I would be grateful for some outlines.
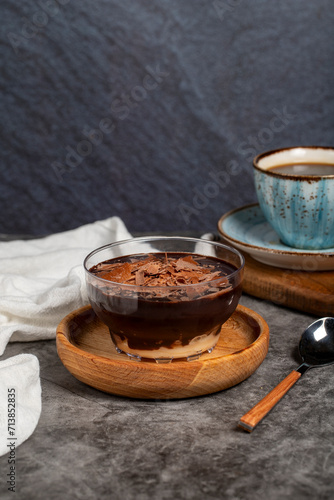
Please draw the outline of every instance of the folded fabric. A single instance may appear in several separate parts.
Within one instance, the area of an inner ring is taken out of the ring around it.
[[[8,341],[27,341],[54,338],[56,326],[67,313],[88,303],[85,286],[83,263],[85,256],[95,248],[119,240],[126,239],[131,237],[122,221],[117,217],[113,217],[106,220],[88,224],[76,229],[52,235],[39,239],[4,242],[0,243],[0,355],[3,353]]]
[[[41,413],[41,388],[39,374],[39,363],[36,356],[29,354],[21,354],[0,362],[0,455],[8,454],[8,463],[13,465],[14,469],[9,469],[9,473],[15,470],[16,456],[16,447],[22,443],[32,434],[36,427]]]
[[[94,248],[132,237],[119,217],[114,217],[83,226],[76,229],[38,239],[4,242],[0,243],[0,357],[9,341],[29,341],[55,338],[57,325],[68,313],[88,303],[83,265],[84,258]],[[8,453],[9,458],[15,452],[15,448],[32,434],[38,422],[41,411],[41,389],[39,375],[39,363],[36,356],[29,354],[20,354],[0,362],[0,455]]]

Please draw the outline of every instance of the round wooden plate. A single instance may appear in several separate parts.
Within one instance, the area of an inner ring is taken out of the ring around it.
[[[88,385],[105,392],[133,398],[160,399],[188,398],[213,393],[234,386],[249,377],[260,365],[268,352],[269,340],[269,327],[261,316],[240,304],[229,320],[223,325],[219,341],[213,352],[204,354],[196,361],[173,361],[167,364],[158,364],[150,362],[130,360],[125,354],[118,354],[111,340],[108,329],[97,317],[89,305],[67,315],[58,325],[56,337],[58,355],[64,365],[74,377]]]

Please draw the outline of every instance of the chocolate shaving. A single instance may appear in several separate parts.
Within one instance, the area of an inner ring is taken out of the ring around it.
[[[93,268],[93,272],[104,279],[123,284],[152,287],[176,287],[182,285],[199,285],[191,291],[191,295],[195,296],[203,293],[203,283],[209,283],[206,289],[211,287],[213,292],[217,291],[210,283],[220,277],[223,279],[214,285],[223,288],[229,287],[229,283],[224,272],[217,270],[216,266],[206,263],[204,257],[188,255],[180,257],[169,257],[167,253],[161,255],[151,254],[144,257],[135,256],[124,262],[106,262],[99,264]]]
[[[142,268],[135,273],[135,284],[139,286],[142,285],[144,285],[145,281],[145,272]]]
[[[191,256],[190,257],[191,260],[188,259],[188,257],[178,259],[175,264],[176,271],[189,270],[187,269],[194,270],[198,268],[198,264],[193,260]]]
[[[141,269],[144,270],[145,273],[149,275],[155,275],[161,272],[161,268],[160,263],[156,263],[158,262],[154,263],[149,263],[149,264],[142,267]]]
[[[115,265],[113,268],[110,264],[107,269],[99,270],[98,272],[98,276],[104,279],[115,282],[122,283],[127,283],[133,278],[131,264],[132,263],[126,262],[119,265]]]

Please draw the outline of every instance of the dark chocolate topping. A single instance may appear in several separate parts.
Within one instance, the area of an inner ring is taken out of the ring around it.
[[[226,276],[226,273],[217,268],[216,263],[208,262],[208,259],[199,255],[190,255],[180,256],[180,254],[169,256],[167,253],[163,254],[159,253],[157,254],[150,254],[146,257],[138,256],[128,257],[126,261],[112,260],[103,262],[93,267],[90,271],[103,279],[114,282],[131,285],[144,286],[173,286],[197,284],[212,281],[221,276]]]

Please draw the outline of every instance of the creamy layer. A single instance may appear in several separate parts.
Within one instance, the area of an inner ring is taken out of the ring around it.
[[[139,356],[143,358],[155,359],[164,358],[171,358],[175,359],[193,356],[198,353],[200,354],[205,352],[214,348],[218,341],[219,337],[219,333],[213,332],[207,335],[198,336],[191,340],[187,345],[183,346],[181,341],[174,342],[170,348],[162,346],[160,348],[147,350],[143,349],[132,349],[130,348],[126,339],[121,339],[118,335],[112,334],[113,341],[117,348],[126,353],[135,356]]]

